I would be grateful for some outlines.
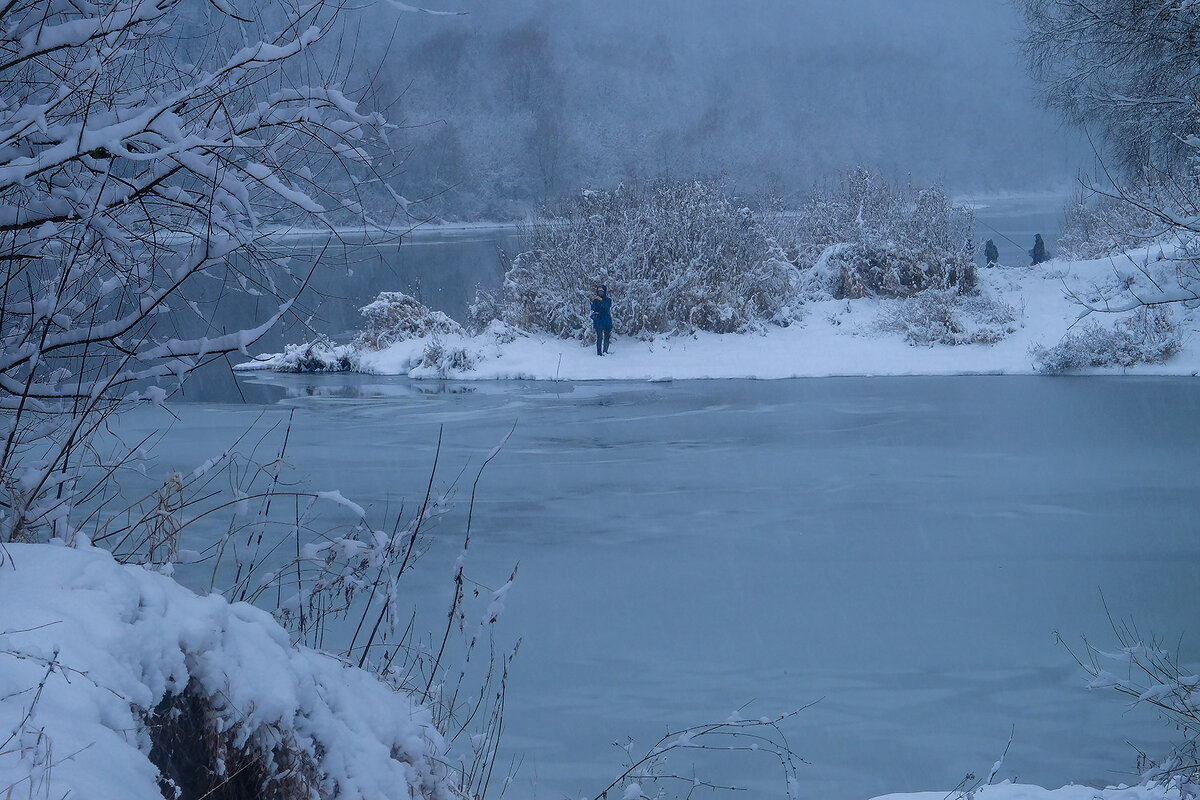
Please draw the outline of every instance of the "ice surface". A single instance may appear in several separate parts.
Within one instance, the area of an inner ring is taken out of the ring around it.
[[[338,488],[367,510],[421,502],[440,426],[445,426],[439,484],[473,470],[518,419],[513,435],[479,480],[468,577],[500,588],[518,559],[522,570],[506,599],[500,630],[524,641],[510,673],[501,766],[522,755],[525,762],[512,789],[528,796],[577,796],[608,784],[620,761],[610,743],[630,735],[647,748],[669,727],[722,719],[751,699],[742,716],[758,719],[823,698],[788,724],[792,744],[803,757],[798,796],[855,800],[895,791],[939,790],[939,800],[969,771],[984,776],[1014,735],[999,777],[1046,785],[1131,783],[1135,757],[1127,740],[1153,753],[1174,736],[1145,711],[1085,688],[1085,677],[1054,637],[1112,642],[1100,591],[1113,611],[1182,643],[1184,664],[1200,660],[1193,628],[1200,591],[1200,544],[1195,535],[1195,499],[1200,493],[1200,384],[1189,378],[958,377],[649,383],[443,383],[371,376],[256,375],[250,388],[284,397],[261,424],[294,415],[287,457],[310,473],[316,489]],[[263,406],[184,404],[161,450],[174,465],[200,464],[258,420]],[[432,546],[405,589],[433,624],[443,626],[466,515],[464,486],[459,509],[428,530]],[[749,798],[780,797],[782,777],[768,762],[724,763],[718,775],[750,786]],[[161,422],[163,412],[148,408],[121,421],[131,439]]]

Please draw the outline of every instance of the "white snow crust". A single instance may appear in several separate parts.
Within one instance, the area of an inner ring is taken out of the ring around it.
[[[974,800],[1181,800],[1181,793],[1175,788],[1152,785],[1098,789],[1082,785],[1070,785],[1055,789],[1048,789],[1032,785],[1006,782],[983,786],[973,792]],[[959,792],[934,791],[930,792],[900,793],[883,795],[872,800],[944,800],[962,797]]]
[[[145,718],[167,695],[181,692],[191,681],[217,710],[219,725],[240,740],[264,747],[288,737],[319,761],[323,796],[366,798],[451,798],[450,777],[443,763],[442,740],[432,724],[430,712],[367,673],[314,650],[292,646],[285,631],[265,612],[243,603],[228,603],[218,595],[199,597],[167,577],[139,567],[118,565],[105,550],[6,544],[0,574],[0,606],[5,610],[0,638],[0,736],[13,735],[0,750],[0,796],[11,786],[15,796],[71,797],[92,800],[161,800],[157,770],[149,759],[150,741]]]

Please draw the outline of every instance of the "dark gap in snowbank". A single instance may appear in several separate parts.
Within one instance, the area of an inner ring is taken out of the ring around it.
[[[210,699],[201,694],[193,679],[182,693],[167,696],[154,710],[148,722],[151,743],[150,760],[160,770],[159,786],[165,800],[307,800],[314,796],[316,768],[312,757],[282,735],[269,754],[250,742],[239,742],[239,728],[222,729],[217,712]]]

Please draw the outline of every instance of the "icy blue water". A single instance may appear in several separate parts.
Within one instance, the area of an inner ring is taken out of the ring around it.
[[[1033,248],[1036,234],[1042,234],[1049,256],[1053,257],[1057,251],[1057,243],[1064,221],[1063,210],[1067,197],[1043,196],[1030,197],[986,198],[980,201],[983,205],[975,213],[975,238],[978,244],[977,258],[982,263],[984,249],[982,243],[990,239],[996,244],[999,255],[999,263],[1009,266],[1021,266],[1030,264],[1029,251]]]
[[[439,484],[476,465],[516,421],[513,437],[480,481],[470,575],[488,586],[501,585],[517,560],[521,568],[500,627],[502,637],[524,639],[509,682],[503,765],[518,754],[525,759],[509,796],[547,798],[595,794],[618,770],[621,753],[610,743],[631,735],[645,748],[667,727],[723,718],[747,702],[746,716],[769,714],[819,700],[787,726],[793,747],[810,763],[800,769],[802,796],[850,800],[893,791],[950,789],[969,771],[984,776],[1015,732],[1002,776],[1049,785],[1127,780],[1135,755],[1128,741],[1154,752],[1173,735],[1149,714],[1083,688],[1080,672],[1053,634],[1111,645],[1104,607],[1176,642],[1194,664],[1200,657],[1195,611],[1200,604],[1200,384],[1194,379],[1068,378],[917,378],[653,384],[427,384],[367,377],[257,376],[245,389],[252,404],[183,403],[160,451],[162,468],[198,465],[248,427],[295,414],[288,454],[318,489],[339,489],[363,505],[420,501],[440,426],[445,426]],[[444,614],[452,563],[461,545],[468,476],[457,512],[441,520],[409,591],[432,618]],[[777,771],[769,761],[728,760],[706,766],[710,777],[751,785],[751,797],[781,796]],[[131,436],[162,421],[145,414],[120,423]]]

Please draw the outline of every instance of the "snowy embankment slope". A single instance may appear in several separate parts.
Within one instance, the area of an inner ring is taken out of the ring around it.
[[[1076,297],[1095,302],[1128,300],[1122,287],[1139,262],[1160,260],[1162,251],[1155,249],[1080,263],[1059,258],[1035,267],[983,267],[979,272],[982,292],[1010,306],[1016,319],[1006,327],[1011,331],[995,344],[910,345],[901,334],[880,324],[896,301],[872,298],[849,300],[811,300],[803,305],[803,320],[787,328],[767,326],[762,333],[673,335],[642,341],[620,337],[620,296],[614,297],[617,328],[609,357],[597,358],[593,344],[535,334],[505,342],[493,336],[444,335],[437,340],[444,350],[460,348],[473,356],[471,369],[430,365],[426,339],[409,339],[380,350],[355,349],[355,370],[377,374],[480,380],[499,379],[550,380],[654,380],[720,378],[773,379],[836,376],[988,374],[1035,374],[1033,346],[1052,347],[1077,324],[1082,308]],[[1182,339],[1182,349],[1164,363],[1089,369],[1093,373],[1193,375],[1200,371],[1200,315],[1178,303],[1171,314]],[[239,369],[273,369],[285,365],[285,354],[274,354],[240,365]],[[1124,315],[1095,313],[1088,318],[1109,327]]]
[[[201,598],[166,577],[139,567],[118,565],[106,550],[8,544],[0,552],[0,606],[5,612],[0,634],[0,729],[13,735],[0,747],[0,796],[72,797],[93,800],[162,800],[159,771],[151,761],[152,735],[148,719],[162,701],[189,688],[209,705],[216,730],[228,732],[233,748],[245,744],[274,761],[282,751],[298,756],[291,768],[314,767],[304,777],[317,783],[323,796],[452,798],[440,740],[427,710],[379,682],[374,676],[315,651],[291,646],[286,632],[267,613],[244,603],[230,604],[216,594]],[[215,733],[191,729],[196,743]],[[155,726],[169,725],[161,716]]]

